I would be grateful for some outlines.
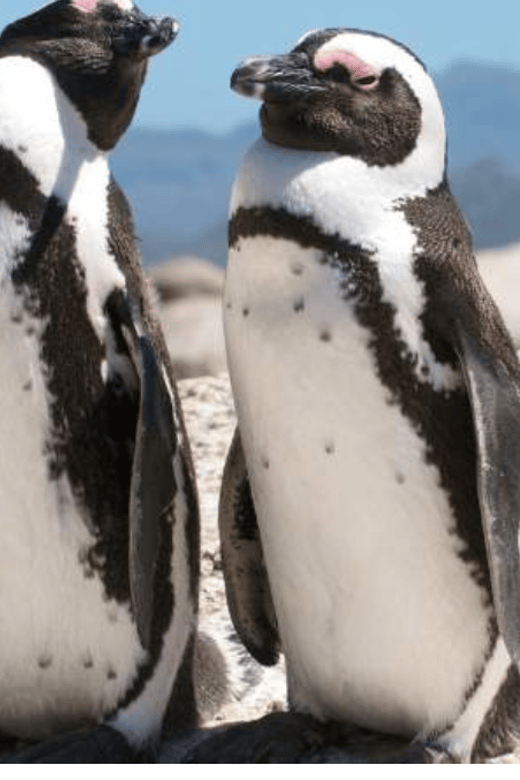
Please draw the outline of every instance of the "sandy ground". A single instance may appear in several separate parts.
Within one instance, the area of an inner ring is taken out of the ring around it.
[[[232,625],[227,608],[223,581],[217,518],[219,493],[223,467],[236,422],[229,381],[226,375],[216,378],[208,377],[183,381],[178,384],[196,468],[201,512],[201,569],[200,630],[214,639],[221,649],[228,667],[230,690],[227,700],[208,722],[209,725],[255,718],[285,706],[285,675],[283,662],[272,668],[263,667],[254,661],[241,644]]]

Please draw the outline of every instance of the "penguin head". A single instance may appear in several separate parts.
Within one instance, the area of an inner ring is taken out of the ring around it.
[[[395,166],[405,162],[420,146],[422,158],[443,177],[445,163],[445,128],[443,111],[434,85],[424,66],[416,56],[405,47],[382,35],[355,30],[334,28],[311,32],[305,35],[287,55],[249,58],[234,71],[231,80],[231,88],[243,95],[257,98],[263,101],[260,114],[263,137],[270,142],[287,148],[338,153],[361,159],[369,166]]]
[[[0,36],[0,56],[16,55],[30,57],[46,67],[53,75],[60,87],[80,113],[87,125],[89,139],[104,151],[112,148],[127,128],[134,114],[150,57],[166,48],[176,37],[178,25],[175,19],[148,17],[130,0],[57,0],[32,14],[7,26]]]

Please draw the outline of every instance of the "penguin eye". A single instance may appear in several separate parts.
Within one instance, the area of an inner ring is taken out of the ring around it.
[[[350,73],[347,69],[337,64],[336,64],[326,71],[326,76],[338,83],[343,83],[353,85],[359,87],[364,90],[368,90],[376,86],[378,82],[378,79],[376,75],[370,74],[360,77],[356,77]]]
[[[355,79],[354,83],[358,86],[365,88],[370,88],[377,85],[378,80],[375,75],[367,75],[367,76]]]

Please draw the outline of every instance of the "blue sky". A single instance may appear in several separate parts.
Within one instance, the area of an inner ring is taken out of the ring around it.
[[[152,62],[135,121],[140,125],[182,128],[195,127],[214,132],[225,132],[256,116],[258,104],[231,93],[228,86],[231,72],[242,58],[256,54],[280,53],[289,49],[303,33],[314,28],[342,26],[375,30],[392,36],[411,47],[423,60],[430,70],[439,71],[454,60],[470,58],[509,64],[520,69],[520,6],[510,0],[495,0],[490,4],[470,2],[466,0],[435,0],[425,3],[414,0],[372,0],[354,3],[343,0],[318,0],[303,3],[299,0],[155,0],[139,0],[140,8],[151,14],[175,16],[181,23],[180,34],[175,43]],[[0,0],[0,29],[15,18],[25,15],[45,3],[35,0]]]

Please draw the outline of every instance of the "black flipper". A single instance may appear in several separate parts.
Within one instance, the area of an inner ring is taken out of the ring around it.
[[[223,476],[219,508],[219,524],[224,578],[229,609],[235,627],[243,643],[256,660],[265,665],[274,665],[279,658],[280,644],[276,619],[250,487],[238,429],[237,428],[228,454]]]
[[[154,583],[157,558],[160,541],[160,518],[171,509],[176,491],[176,486],[173,468],[173,459],[176,449],[176,437],[172,398],[167,386],[163,368],[140,319],[131,309],[129,302],[120,290],[110,296],[107,303],[107,310],[114,329],[123,340],[139,380],[140,388],[140,397],[131,480],[129,515],[129,567],[131,602],[141,642],[145,648],[149,648],[153,606]]]
[[[477,475],[482,526],[485,540],[493,597],[499,628],[511,656],[520,670],[520,568],[519,545],[520,513],[520,365],[512,342],[498,310],[478,274],[473,257],[469,251],[464,263],[450,263],[451,258],[430,257],[422,261],[420,272],[427,283],[428,309],[425,325],[450,343],[460,362],[471,406],[477,451]]]
[[[480,507],[498,625],[512,659],[520,670],[520,568],[519,545],[520,513],[520,369],[517,365],[512,367],[499,359],[459,321],[457,325],[458,351],[472,407],[478,454],[478,478]]]
[[[423,322],[433,344],[442,350],[442,342],[449,345],[459,359],[472,412],[477,454],[477,476],[481,519],[490,574],[492,593],[500,632],[513,659],[520,670],[520,570],[518,533],[520,526],[520,367],[513,343],[500,314],[480,276],[472,250],[470,234],[445,181],[426,198],[414,198],[401,206],[417,237],[418,254],[414,269],[425,286],[425,308]]]

